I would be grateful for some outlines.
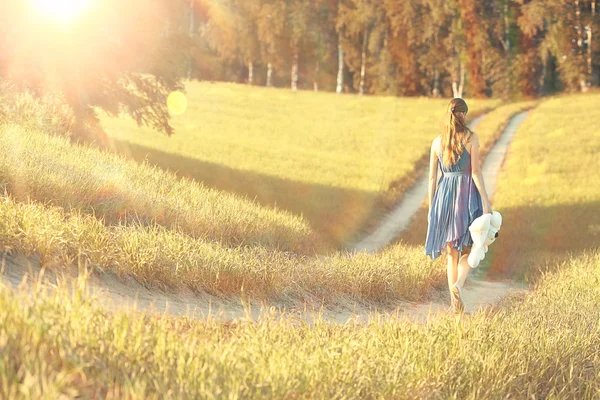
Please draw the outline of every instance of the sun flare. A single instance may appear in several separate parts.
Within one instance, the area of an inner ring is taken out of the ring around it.
[[[62,23],[66,23],[71,21],[88,7],[93,0],[31,0],[36,9],[55,20]]]

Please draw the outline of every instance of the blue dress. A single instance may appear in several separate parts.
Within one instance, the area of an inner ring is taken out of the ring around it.
[[[447,243],[451,243],[459,252],[463,252],[463,246],[471,247],[473,243],[468,228],[475,219],[483,214],[482,200],[479,192],[471,176],[471,157],[463,144],[463,152],[456,163],[446,169],[438,153],[438,162],[442,171],[442,176],[438,182],[431,206],[425,248],[425,254],[434,259],[440,256]]]

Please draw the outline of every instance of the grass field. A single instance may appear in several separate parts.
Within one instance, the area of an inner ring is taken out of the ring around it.
[[[174,289],[184,287],[219,295],[243,295],[258,298],[276,298],[283,295],[301,298],[308,296],[330,302],[340,296],[373,301],[416,300],[428,292],[440,279],[442,268],[422,258],[420,249],[400,245],[382,254],[353,257],[348,254],[336,254],[323,258],[310,257],[320,244],[319,237],[302,217],[264,207],[235,195],[208,188],[146,164],[140,164],[91,148],[72,145],[68,139],[60,137],[63,125],[50,123],[48,119],[57,114],[31,98],[18,98],[19,109],[26,121],[0,126],[0,147],[5,155],[0,162],[0,177],[3,189],[7,194],[0,205],[0,233],[3,249],[38,255],[45,266],[59,268],[81,261],[101,270],[109,270],[133,276],[143,284]]]
[[[596,346],[600,337],[600,255],[598,251],[600,187],[595,171],[600,144],[594,124],[600,117],[598,94],[552,98],[540,103],[516,135],[500,178],[494,206],[505,216],[501,236],[490,252],[491,274],[534,280],[536,289],[528,295],[509,299],[501,307],[463,317],[439,317],[422,326],[400,318],[378,317],[367,323],[333,324],[321,319],[309,324],[299,319],[264,314],[258,321],[245,319],[228,322],[150,315],[122,311],[108,312],[86,292],[84,279],[48,290],[41,285],[13,290],[0,283],[0,398],[42,398],[46,397],[159,398],[165,397],[238,398],[594,398],[600,389],[600,357]],[[7,193],[0,205],[0,240],[5,250],[39,254],[43,264],[57,269],[81,263],[130,275],[150,285],[172,287],[184,285],[203,292],[264,298],[316,296],[326,303],[342,298],[381,303],[419,299],[445,281],[443,261],[428,262],[421,245],[397,244],[375,255],[362,254],[355,257],[344,253],[318,258],[285,250],[310,248],[317,236],[305,219],[178,178],[170,173],[38,132],[33,128],[6,124],[0,128],[0,147],[5,155],[0,164],[0,175]],[[511,114],[531,105],[526,103],[496,109],[488,120],[484,143],[489,143]]]
[[[69,397],[144,398],[196,396],[208,398],[286,398],[303,397],[326,398],[594,398],[600,389],[600,357],[597,344],[600,337],[600,257],[597,238],[599,187],[597,179],[598,134],[591,128],[600,116],[597,107],[600,95],[552,98],[538,105],[516,136],[499,183],[495,206],[504,216],[504,225],[494,250],[492,272],[533,278],[537,288],[526,296],[509,299],[500,307],[461,318],[452,316],[437,318],[423,326],[398,318],[379,318],[367,323],[331,324],[322,320],[310,325],[300,320],[265,315],[257,321],[241,320],[227,323],[121,312],[109,313],[86,295],[83,281],[76,282],[73,288],[63,286],[49,292],[40,287],[15,291],[0,285],[0,383],[1,397]],[[364,254],[364,265],[338,255],[347,264],[325,276],[311,270],[306,275],[325,283],[337,279],[338,283],[365,272],[361,267],[379,259],[382,265],[392,265],[391,249],[405,257],[423,249],[396,246],[375,258]],[[27,237],[26,228],[57,232],[67,228],[58,222],[78,224],[72,213],[68,218],[56,208],[57,218],[50,224],[36,224],[40,217],[16,223],[16,230],[7,235],[17,241]],[[9,214],[32,215],[28,207],[38,207],[44,215],[52,211],[41,205],[17,203],[7,198],[2,221],[10,221]],[[387,284],[404,268],[398,267],[380,275]],[[427,269],[443,275],[442,264],[429,264]],[[385,271],[376,264],[368,271]],[[420,276],[416,283],[432,278]],[[366,275],[362,283],[374,280]]]
[[[399,245],[375,255],[334,254],[320,259],[310,257],[321,244],[318,235],[302,217],[270,209],[233,195],[211,189],[146,164],[141,165],[91,148],[72,145],[68,140],[36,132],[36,128],[7,125],[0,130],[0,147],[6,155],[0,162],[0,176],[10,196],[1,206],[4,222],[0,231],[4,246],[28,254],[37,253],[47,265],[67,265],[82,259],[95,267],[133,276],[142,283],[174,289],[183,286],[217,295],[242,294],[259,298],[276,298],[283,295],[298,297],[315,296],[328,302],[339,296],[347,296],[354,299],[387,302],[403,299],[417,300],[445,281],[441,261],[433,263],[422,257],[422,242],[414,246]],[[501,121],[498,116],[488,121]]]
[[[76,210],[93,215],[108,224],[126,223],[156,224],[169,229],[178,230],[194,238],[211,241],[218,241],[227,245],[259,245],[284,250],[312,253],[317,244],[314,232],[304,220],[287,212],[264,208],[254,202],[186,180],[182,180],[151,165],[142,165],[95,149],[72,145],[68,139],[48,136],[13,125],[0,127],[0,148],[4,155],[0,161],[0,179],[10,194],[17,200],[24,201],[29,199],[56,205],[68,210]]]
[[[276,205],[297,215],[303,215],[315,229],[331,242],[333,246],[338,246],[362,224],[373,206],[386,194],[387,203],[394,202],[415,179],[415,166],[426,162],[430,142],[442,127],[448,99],[340,96],[331,93],[291,92],[287,90],[249,87],[244,85],[200,83],[194,82],[187,86],[188,108],[185,114],[173,118],[176,134],[170,138],[145,128],[138,128],[130,118],[104,118],[102,122],[116,150],[137,160],[144,160],[204,183],[208,186],[254,198],[264,205]],[[498,100],[468,100],[472,116],[499,105]]]

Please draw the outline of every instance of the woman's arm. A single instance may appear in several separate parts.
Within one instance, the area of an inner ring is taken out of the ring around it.
[[[433,203],[433,197],[435,193],[437,184],[438,163],[438,159],[436,151],[436,142],[435,139],[431,146],[430,159],[429,175],[428,194],[428,202],[429,210],[430,212],[432,201]],[[428,213],[428,222],[429,220],[429,211]]]
[[[485,185],[482,173],[480,164],[479,145],[479,141],[478,137],[475,133],[472,139],[472,143],[470,152],[471,158],[472,178],[481,196],[482,200],[483,212],[484,214],[492,212],[491,204],[485,188]]]

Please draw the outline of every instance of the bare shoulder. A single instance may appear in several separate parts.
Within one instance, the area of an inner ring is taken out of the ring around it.
[[[479,139],[478,135],[474,132],[472,134],[466,142],[465,145],[465,146],[470,154],[471,153],[473,146],[479,147]]]
[[[441,136],[442,135],[438,136],[432,141],[431,148],[431,153],[439,154],[440,153],[441,143]]]

